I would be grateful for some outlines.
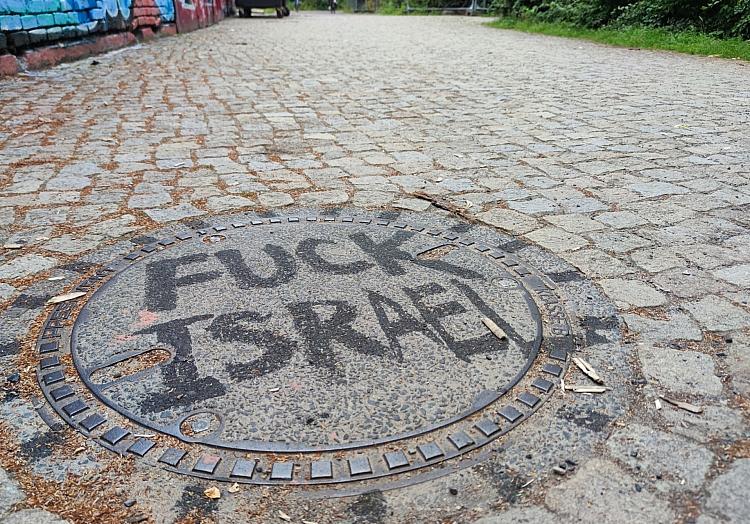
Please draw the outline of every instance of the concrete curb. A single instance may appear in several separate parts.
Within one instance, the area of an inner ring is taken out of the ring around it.
[[[10,54],[0,55],[0,77],[11,76],[27,70],[38,70],[104,53],[129,46],[141,41],[149,41],[158,37],[173,36],[178,33],[175,24],[167,24],[162,26],[156,31],[149,27],[142,27],[134,33],[128,32],[109,34],[27,50],[17,56]]]

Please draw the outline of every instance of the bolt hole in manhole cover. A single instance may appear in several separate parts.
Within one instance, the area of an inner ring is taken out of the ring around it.
[[[150,235],[161,240],[124,253],[76,287],[86,296],[56,305],[37,340],[39,384],[51,406],[71,425],[109,449],[179,473],[225,481],[258,484],[333,485],[352,483],[401,485],[451,470],[504,443],[514,429],[533,422],[544,401],[556,392],[578,340],[590,339],[588,332],[577,337],[554,278],[502,246],[514,244],[509,237],[445,217],[428,215],[377,217],[300,211],[300,215],[279,217],[235,216],[193,229],[184,226]],[[538,252],[540,266],[556,267],[563,263]]]

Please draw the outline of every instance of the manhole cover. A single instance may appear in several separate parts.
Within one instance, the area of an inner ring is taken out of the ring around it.
[[[371,218],[306,216],[247,220],[169,236],[117,260],[78,286],[85,297],[56,305],[38,341],[40,385],[52,406],[67,422],[106,447],[182,473],[223,480],[265,484],[329,484],[407,475],[452,463],[512,430],[537,410],[562,375],[573,343],[570,328],[553,283],[512,255],[449,230]]]

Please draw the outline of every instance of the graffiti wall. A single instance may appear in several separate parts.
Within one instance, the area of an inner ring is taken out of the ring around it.
[[[161,25],[176,23],[180,31],[187,31],[215,23],[223,17],[225,0],[0,0],[0,52],[17,52],[32,47],[120,31],[142,31],[146,28],[156,31]]]
[[[216,23],[224,17],[224,6],[225,2],[221,0],[174,0],[176,11],[176,18],[177,28],[179,32],[185,32],[190,31]]]

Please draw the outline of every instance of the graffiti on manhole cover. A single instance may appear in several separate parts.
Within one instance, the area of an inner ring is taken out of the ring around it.
[[[67,422],[106,447],[182,473],[223,480],[265,484],[330,484],[403,475],[449,464],[509,432],[537,410],[563,372],[573,341],[566,315],[550,281],[509,254],[449,231],[371,218],[289,217],[251,220],[172,235],[117,260],[77,286],[86,296],[55,306],[38,341],[40,385],[52,406]]]

